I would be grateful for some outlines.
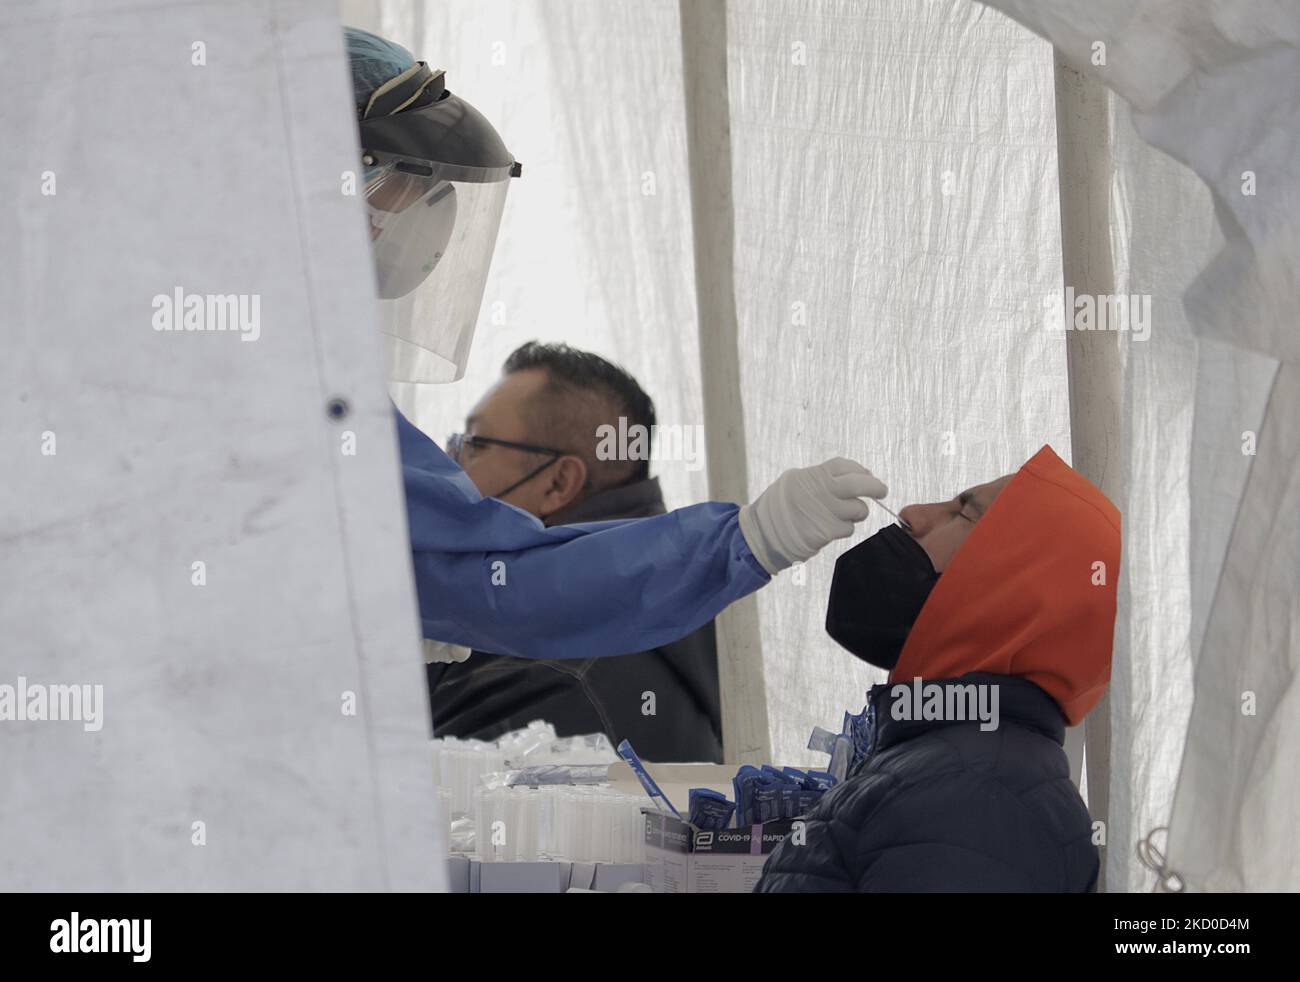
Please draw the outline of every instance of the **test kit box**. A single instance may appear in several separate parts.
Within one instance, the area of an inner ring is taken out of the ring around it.
[[[564,862],[484,862],[465,856],[451,856],[448,863],[449,891],[455,893],[536,893],[557,894],[572,889],[614,892],[624,883],[645,883],[645,867],[640,864],[619,864]]]
[[[646,881],[657,893],[744,893],[752,891],[760,876],[767,857],[791,830],[794,819],[773,820],[764,824],[716,831],[702,830],[670,814],[646,807],[642,812],[645,823]]]

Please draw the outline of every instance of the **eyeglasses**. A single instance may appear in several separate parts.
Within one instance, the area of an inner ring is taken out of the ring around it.
[[[564,451],[552,448],[485,437],[453,433],[448,437],[446,445],[447,452],[453,461],[460,463],[464,448],[468,447],[475,450],[480,450],[490,446],[497,446],[532,453],[547,455],[557,459],[568,454]]]
[[[501,498],[534,478],[564,456],[570,456],[567,452],[552,448],[472,435],[454,433],[448,437],[446,445],[447,454],[458,465],[463,466],[462,458],[466,447],[477,450],[492,446],[549,456],[548,460],[505,489],[490,496]],[[594,490],[594,485],[589,474],[582,490],[589,491]]]

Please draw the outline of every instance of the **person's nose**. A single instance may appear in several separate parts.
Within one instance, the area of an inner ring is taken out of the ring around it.
[[[901,509],[898,514],[907,524],[913,537],[918,538],[924,536],[934,524],[937,515],[942,506],[934,504],[911,504]]]

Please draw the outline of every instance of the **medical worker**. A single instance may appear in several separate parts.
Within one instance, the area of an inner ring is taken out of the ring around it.
[[[709,502],[646,519],[546,528],[535,516],[480,494],[466,474],[437,445],[398,413],[397,421],[420,614],[425,638],[498,653],[546,660],[647,651],[689,634],[786,567],[810,558],[833,540],[848,536],[868,512],[863,497],[885,497],[886,487],[859,464],[838,458],[813,467],[787,471],[748,507]],[[490,123],[470,105],[446,89],[444,73],[431,70],[400,46],[351,27],[345,31],[357,109],[366,197],[389,376],[393,381],[446,383],[461,378],[475,328],[509,181],[521,170]],[[455,649],[426,645],[426,651]]]

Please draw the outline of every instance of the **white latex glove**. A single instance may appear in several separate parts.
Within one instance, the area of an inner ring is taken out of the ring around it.
[[[443,663],[456,663],[466,661],[471,653],[471,649],[448,643],[434,641],[426,638],[423,642],[424,655],[426,664]]]
[[[832,541],[849,536],[854,531],[854,524],[867,518],[868,507],[861,497],[882,498],[888,494],[886,486],[861,465],[845,458],[834,458],[816,466],[785,471],[750,505],[740,508],[739,519],[741,530],[751,550],[764,568],[773,575],[795,563],[809,559]]]

